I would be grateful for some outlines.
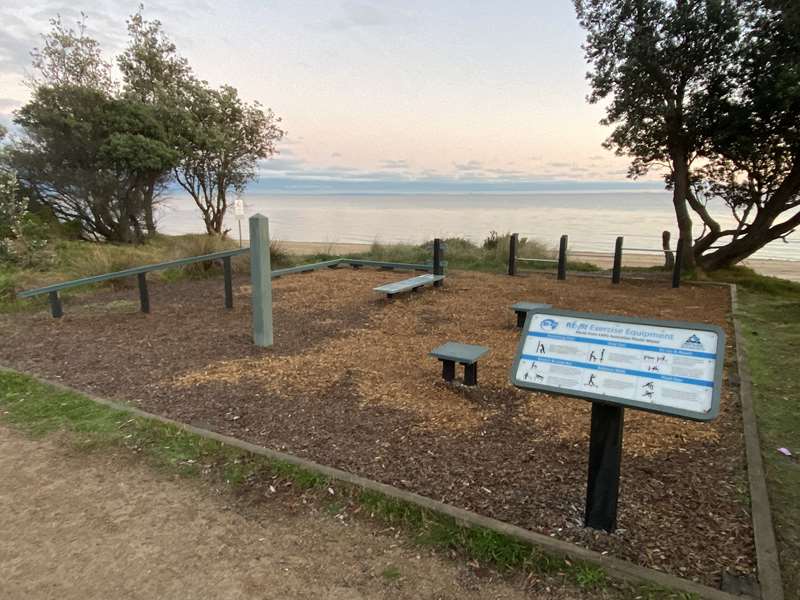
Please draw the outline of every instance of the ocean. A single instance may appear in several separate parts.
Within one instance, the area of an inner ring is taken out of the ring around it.
[[[247,194],[243,196],[246,216],[259,213],[269,217],[271,238],[287,241],[338,243],[420,243],[434,238],[463,237],[480,244],[493,230],[501,234],[512,232],[541,241],[555,248],[561,235],[568,234],[570,248],[575,251],[613,252],[615,237],[624,235],[626,248],[661,249],[661,231],[672,231],[673,247],[678,235],[669,192],[604,192],[500,194],[320,195],[277,195]],[[173,234],[203,232],[204,228],[199,210],[189,196],[177,195],[166,199],[159,210],[159,226],[164,233]],[[800,260],[800,235],[789,239],[788,243],[779,240],[769,244],[753,256],[763,259]],[[723,205],[710,208],[723,227],[735,224],[729,212]],[[239,237],[232,206],[225,222],[233,237]],[[247,239],[246,221],[241,229]],[[696,234],[703,228],[696,225]]]

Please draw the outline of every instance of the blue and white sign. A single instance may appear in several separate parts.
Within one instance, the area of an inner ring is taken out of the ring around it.
[[[512,383],[519,387],[571,396],[697,420],[710,420],[718,416],[725,343],[724,330],[714,325],[638,319],[550,309],[542,309],[528,314],[512,372]]]

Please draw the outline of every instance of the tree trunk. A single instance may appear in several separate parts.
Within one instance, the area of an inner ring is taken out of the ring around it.
[[[673,201],[679,232],[679,239],[677,243],[683,243],[682,268],[692,269],[696,266],[692,247],[693,241],[692,221],[687,202],[687,196],[689,192],[689,176],[688,157],[686,152],[680,149],[673,149],[671,153],[674,175]]]
[[[748,235],[730,243],[711,253],[696,257],[697,262],[702,269],[706,271],[711,271],[731,267],[748,257],[764,246],[767,241],[761,236]]]
[[[150,238],[156,234],[156,224],[154,218],[154,210],[155,182],[149,182],[145,187],[143,194],[143,210],[147,234]]]

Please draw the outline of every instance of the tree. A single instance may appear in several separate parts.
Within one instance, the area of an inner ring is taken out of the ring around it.
[[[688,200],[695,205],[704,225],[703,232],[696,242],[695,251],[699,265],[706,270],[727,267],[749,256],[770,241],[787,238],[800,223],[800,5],[791,0],[749,1],[742,3],[742,19],[744,34],[737,54],[736,67],[726,82],[729,94],[709,97],[706,121],[712,149],[708,165],[698,173]],[[704,207],[709,198],[721,198],[734,217],[735,226],[724,230]]]
[[[186,119],[186,93],[194,81],[190,66],[186,60],[178,55],[176,46],[169,39],[163,31],[161,22],[157,20],[145,20],[142,6],[127,21],[129,44],[116,60],[123,78],[122,94],[125,98],[151,106],[158,115],[163,131],[163,141],[177,152],[180,138],[185,135]],[[151,170],[149,179],[143,182],[144,204],[144,216],[148,231],[152,234],[156,229],[154,209],[161,191],[172,174],[174,164],[164,163],[165,169],[160,171]]]
[[[645,174],[653,167],[667,167],[667,184],[673,189],[673,203],[687,266],[694,266],[692,223],[690,204],[691,167],[697,158],[707,153],[710,142],[704,123],[709,93],[724,94],[739,36],[739,22],[733,1],[724,0],[574,0],[579,22],[588,34],[584,47],[586,58],[595,69],[587,76],[593,89],[588,101],[593,103],[609,99],[603,124],[615,126],[605,145],[619,154],[634,157],[628,174],[635,177]],[[700,203],[692,203],[691,210],[704,210]]]
[[[36,48],[31,52],[32,65],[36,72],[28,79],[28,85],[34,89],[46,85],[54,86],[67,85],[86,87],[99,90],[110,91],[113,86],[110,74],[110,64],[103,60],[99,43],[86,34],[87,15],[81,12],[81,18],[77,23],[77,30],[63,25],[60,16],[50,20],[51,29],[49,33],[43,36],[43,48]]]
[[[143,218],[147,187],[154,173],[162,173],[177,163],[178,153],[163,142],[163,130],[158,113],[151,107],[135,101],[114,98],[98,90],[68,85],[55,87],[40,87],[34,93],[33,99],[17,112],[15,120],[27,134],[9,150],[11,164],[39,202],[49,207],[61,221],[77,221],[85,238],[121,242],[141,242],[144,237]]]
[[[78,222],[85,238],[138,243],[144,239],[145,233],[154,234],[153,201],[178,160],[178,154],[166,125],[176,123],[168,108],[146,102],[132,94],[120,95],[111,78],[109,64],[103,60],[97,42],[86,34],[85,14],[75,30],[64,27],[59,19],[51,20],[52,30],[44,38],[43,49],[33,51],[33,64],[37,74],[30,79],[33,90],[33,98],[16,113],[15,121],[26,134],[9,150],[9,158],[20,179],[37,201],[49,207],[59,219]]]
[[[182,160],[174,171],[176,180],[191,196],[201,210],[208,234],[226,234],[228,230],[223,230],[224,217],[227,209],[229,189],[241,193],[249,181],[255,178],[257,161],[271,157],[276,151],[275,145],[285,134],[279,126],[280,121],[270,109],[263,109],[259,103],[248,104],[240,98],[235,88],[227,86],[212,90],[203,82],[193,82],[188,100],[189,128],[181,148]]]
[[[117,58],[117,63],[123,77],[123,94],[149,104],[157,104],[162,103],[177,104],[193,79],[192,71],[186,59],[178,55],[176,46],[163,31],[161,22],[157,20],[147,21],[143,15],[143,6],[140,4],[139,10],[128,19],[127,24],[129,41],[128,46]]]

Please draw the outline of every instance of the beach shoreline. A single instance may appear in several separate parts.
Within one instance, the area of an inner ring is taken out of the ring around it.
[[[350,243],[310,242],[280,241],[280,244],[288,253],[301,256],[319,254],[355,254],[369,251],[372,244]],[[793,281],[800,282],[800,261],[794,261],[770,259],[748,259],[740,263],[762,275],[777,277]],[[649,254],[632,252],[623,254],[623,267],[650,267],[664,265],[664,254],[653,253]],[[603,269],[610,269],[614,260],[611,254],[587,251],[574,251],[569,253],[571,259],[594,264]]]

